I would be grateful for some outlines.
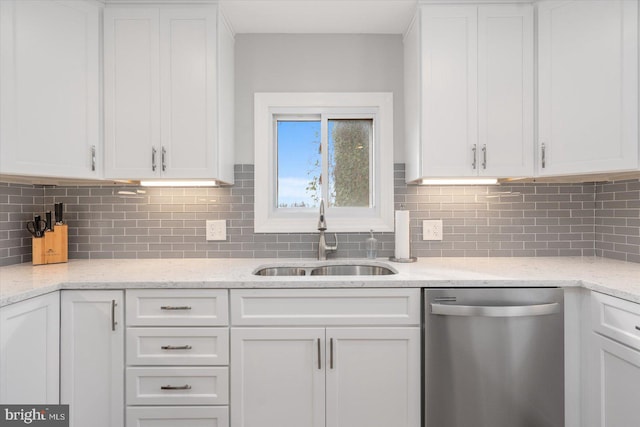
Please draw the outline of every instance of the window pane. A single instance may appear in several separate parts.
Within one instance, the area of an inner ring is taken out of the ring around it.
[[[344,207],[371,207],[370,184],[370,153],[373,129],[373,120],[342,120],[329,120],[329,145],[328,149],[329,159],[329,206]]]
[[[297,121],[277,120],[277,204],[278,208],[305,207],[317,207],[321,198],[320,177],[321,173],[320,130],[320,121]]]

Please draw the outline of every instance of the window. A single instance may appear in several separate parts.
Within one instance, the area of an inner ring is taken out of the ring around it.
[[[319,202],[324,199],[329,230],[334,232],[379,231],[393,231],[393,150],[392,95],[384,93],[332,93],[257,93],[255,97],[255,232],[316,232]]]

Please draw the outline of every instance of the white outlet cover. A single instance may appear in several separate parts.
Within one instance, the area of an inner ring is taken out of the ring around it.
[[[434,241],[443,241],[443,220],[423,220],[423,240]]]
[[[206,220],[206,241],[224,241],[227,239],[226,226],[226,220]]]

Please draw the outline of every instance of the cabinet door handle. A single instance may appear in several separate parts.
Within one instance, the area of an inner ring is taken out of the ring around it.
[[[156,164],[156,159],[157,149],[154,147],[152,147],[152,154],[151,158],[152,162],[152,171],[155,172],[157,167]]]
[[[322,369],[321,360],[321,341],[319,337],[317,340],[317,355],[318,363],[317,361],[318,369],[320,370]]]
[[[482,148],[483,158],[482,164],[482,168],[486,170],[487,162],[487,148],[485,143]]]
[[[166,151],[165,147],[162,147],[161,152],[161,159],[162,171],[165,172],[166,170]]]
[[[477,167],[477,145],[475,144],[473,144],[472,149],[472,167],[474,171]]]
[[[182,386],[171,386],[173,385],[160,386],[161,390],[190,390],[192,387],[188,384],[186,384]]]
[[[190,306],[160,306],[161,310],[190,310],[193,308]]]
[[[164,345],[166,346],[161,346],[161,349],[164,350],[188,350],[192,349],[192,346],[188,345],[178,346]]]
[[[95,172],[96,170],[96,147],[97,146],[93,145],[91,147],[91,171]]]
[[[635,326],[635,329],[639,331],[640,331],[640,326]]]
[[[334,369],[334,349],[333,338],[330,338],[330,369]]]
[[[112,300],[111,305],[111,323],[112,331],[115,331],[117,323],[116,319],[115,318],[115,308],[117,305],[116,301],[114,300]]]
[[[546,166],[546,148],[545,143],[542,143],[541,146],[541,167],[544,169]]]

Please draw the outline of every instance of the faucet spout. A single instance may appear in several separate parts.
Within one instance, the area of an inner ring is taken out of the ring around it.
[[[325,215],[324,204],[321,200],[320,206],[320,210],[318,224],[319,235],[318,252],[318,260],[326,260],[328,253],[336,252],[338,248],[338,243],[337,234],[334,233],[335,241],[335,245],[331,246],[327,244],[325,234],[327,227]]]
[[[319,217],[317,229],[320,231],[325,231],[327,228],[327,226],[325,218],[325,213],[324,202],[325,201],[321,200],[320,207]]]

